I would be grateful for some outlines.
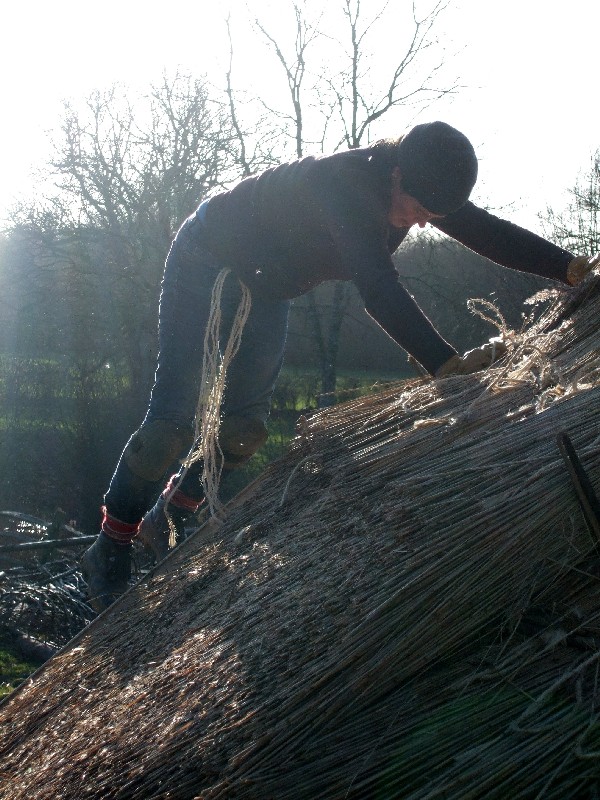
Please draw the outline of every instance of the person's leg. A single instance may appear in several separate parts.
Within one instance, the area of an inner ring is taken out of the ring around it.
[[[232,471],[244,465],[267,438],[266,420],[269,414],[274,385],[281,367],[286,336],[289,307],[289,301],[269,301],[256,296],[252,300],[250,313],[241,335],[241,344],[227,372],[219,439],[219,444],[224,456],[220,477],[220,489],[225,484]],[[157,560],[162,560],[168,554],[171,542],[170,529],[174,527],[177,537],[182,534],[186,523],[197,510],[197,501],[203,499],[202,477],[204,465],[202,459],[198,459],[171,477],[165,489],[153,507],[143,518],[138,534],[140,541],[152,550]],[[242,295],[239,280],[231,273],[224,284],[219,306],[221,317],[219,344],[221,352],[225,351]]]
[[[143,424],[126,445],[105,498],[105,515],[97,548],[101,564],[91,563],[95,545],[86,553],[88,581],[94,572],[102,578],[95,593],[100,599],[99,606],[107,606],[125,587],[122,570],[117,584],[108,589],[106,575],[109,571],[102,548],[109,542],[111,556],[117,553],[117,561],[129,563],[130,543],[136,534],[161,558],[167,553],[169,533],[164,501],[169,497],[168,513],[178,527],[183,526],[186,518],[196,511],[203,498],[201,479],[202,461],[197,462],[183,475],[173,476],[154,507],[138,522],[161,487],[167,467],[186,451],[191,439],[199,392],[205,332],[210,311],[212,289],[220,268],[203,246],[201,229],[196,222],[187,221],[178,235],[169,254],[162,288],[159,319],[159,361],[149,409]],[[289,302],[253,298],[251,311],[242,335],[241,346],[230,367],[224,401],[221,443],[225,459],[224,474],[246,462],[267,437],[265,423],[269,413],[274,384],[281,366],[286,335]],[[220,345],[225,346],[241,297],[240,283],[232,273],[226,280],[221,300],[222,323]],[[170,490],[174,480],[179,484],[174,495]]]
[[[288,301],[272,301],[257,296],[252,298],[250,314],[242,332],[240,347],[228,369],[222,409],[219,442],[224,457],[221,485],[226,481],[231,471],[244,465],[267,439],[266,421],[269,415],[274,386],[282,364],[290,305]],[[232,273],[226,278],[220,305],[222,320],[220,335],[220,349],[224,351],[242,297],[239,282]],[[184,498],[193,498],[202,494],[202,460],[197,460],[186,470],[182,470],[170,479]],[[177,494],[169,502],[169,512]]]
[[[126,589],[130,574],[131,543],[144,513],[154,500],[162,485],[169,467],[188,450],[193,437],[193,422],[200,380],[204,334],[209,311],[212,286],[220,268],[203,245],[201,224],[191,217],[181,228],[171,247],[166,263],[161,292],[159,319],[159,349],[158,364],[148,412],[140,428],[129,440],[122,454],[106,495],[101,533],[96,543],[83,555],[82,566],[88,581],[88,592],[97,611],[104,608]],[[195,503],[202,501],[199,494]]]
[[[253,296],[249,317],[242,332],[239,350],[229,366],[222,408],[219,444],[224,457],[219,484],[222,488],[233,470],[243,466],[267,439],[266,421],[269,415],[273,389],[281,367],[286,337],[289,308],[289,301],[273,301]],[[203,461],[199,459],[172,477],[170,483],[154,506],[144,518],[139,531],[139,539],[151,548],[159,559],[165,557],[169,549],[169,518],[179,535],[194,508],[180,509],[181,501],[202,496]],[[224,351],[241,298],[241,291],[239,282],[232,273],[226,280],[220,302],[221,317],[220,348]],[[175,493],[171,493],[171,487],[176,487]]]

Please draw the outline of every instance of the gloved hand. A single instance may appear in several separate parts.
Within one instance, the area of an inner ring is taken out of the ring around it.
[[[578,285],[594,268],[600,265],[600,253],[590,257],[584,256],[578,256],[571,260],[567,268],[567,279],[570,284],[574,286]]]
[[[463,356],[457,355],[453,356],[436,371],[435,376],[437,378],[445,377],[449,375],[461,375],[468,374],[482,370],[488,367],[494,362],[499,359],[506,353],[507,349],[503,341],[499,338],[493,338],[487,343],[480,347],[466,352]]]

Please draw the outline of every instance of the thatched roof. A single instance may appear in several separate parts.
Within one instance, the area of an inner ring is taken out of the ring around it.
[[[552,798],[597,797],[600,780],[600,727],[596,714],[600,665],[600,561],[556,441],[558,431],[567,431],[594,486],[600,484],[600,278],[592,277],[582,289],[557,296],[536,321],[515,334],[508,360],[483,374],[441,380],[415,379],[322,412],[303,423],[290,452],[236,503],[221,528],[210,522],[41,669],[0,708],[2,799],[141,799],[302,798]]]

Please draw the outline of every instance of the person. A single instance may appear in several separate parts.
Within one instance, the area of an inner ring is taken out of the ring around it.
[[[491,350],[484,346],[461,356],[438,332],[400,282],[391,257],[413,226],[430,224],[477,253],[501,265],[568,283],[579,280],[592,263],[518,226],[490,214],[468,200],[477,178],[478,163],[473,147],[465,135],[444,122],[436,121],[415,126],[399,138],[328,156],[308,157],[270,168],[201,203],[178,231],[167,256],[160,298],[158,363],[147,413],[141,425],[126,444],[106,494],[100,535],[81,559],[92,606],[101,611],[129,586],[132,540],[138,535],[161,559],[168,552],[169,528],[165,504],[178,531],[204,500],[201,459],[163,483],[171,468],[193,445],[195,416],[202,371],[205,332],[211,311],[211,292],[223,267],[232,270],[224,282],[219,302],[224,340],[233,324],[244,288],[250,291],[251,305],[238,350],[229,367],[221,411],[220,443],[222,480],[254,454],[267,438],[266,425],[274,386],[282,364],[290,300],[331,278],[355,282],[368,312],[389,335],[432,375],[475,371],[491,363]]]

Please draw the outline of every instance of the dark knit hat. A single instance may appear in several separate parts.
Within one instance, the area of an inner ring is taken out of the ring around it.
[[[403,137],[398,146],[397,162],[401,172],[402,186],[405,192],[416,199],[430,212],[444,215],[456,210],[466,203],[477,178],[478,164],[473,147],[465,135],[444,122],[437,121],[415,126]]]

